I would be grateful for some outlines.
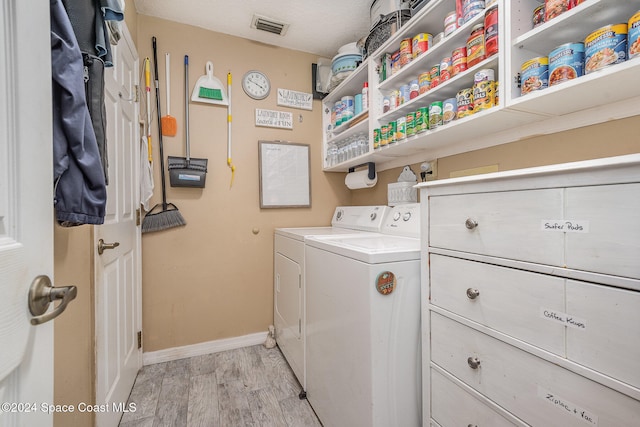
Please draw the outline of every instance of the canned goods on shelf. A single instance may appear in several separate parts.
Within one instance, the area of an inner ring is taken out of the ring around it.
[[[452,55],[452,77],[459,73],[467,69],[467,49],[466,45],[457,48],[453,50]]]
[[[432,66],[430,73],[430,88],[435,88],[440,82],[440,64],[439,64]]]
[[[458,108],[457,115],[458,119],[466,117],[473,114],[473,88],[466,88],[461,90],[457,94],[456,99]]]
[[[484,23],[485,45],[485,53],[488,58],[498,52],[498,37],[499,33],[498,26],[498,6],[496,5],[485,11]]]
[[[484,24],[479,24],[474,26],[470,35],[467,41],[467,66],[471,67],[480,62],[486,58],[485,50],[484,35]]]
[[[583,43],[567,43],[557,47],[549,53],[549,87],[556,84],[582,76],[584,73],[585,49]]]
[[[545,22],[545,5],[543,4],[539,6],[538,6],[533,10],[533,14],[532,18],[533,28],[537,27]]]
[[[401,117],[397,119],[396,124],[396,140],[399,141],[406,139],[406,117]]]
[[[419,94],[421,94],[427,92],[430,88],[431,80],[431,76],[430,72],[420,73],[418,80],[419,88]]]
[[[443,101],[443,124],[447,124],[454,120],[457,116],[457,102],[456,98],[450,98]]]
[[[495,81],[495,71],[492,69],[479,69],[474,75],[474,84],[479,83],[485,81]]]
[[[450,57],[446,57],[441,60],[440,65],[440,83],[450,79],[452,75],[452,58]]]
[[[392,121],[394,122],[390,122],[387,126],[387,135],[388,145],[393,144],[398,141],[397,140],[397,121]]]
[[[626,61],[627,51],[627,40],[628,26],[626,22],[620,24],[608,25],[601,28],[588,35],[585,39],[585,74],[607,67],[611,65],[620,63]]]
[[[495,81],[484,81],[474,84],[473,91],[473,107],[474,113],[491,108],[495,106]]]
[[[413,37],[412,42],[412,53],[413,59],[425,52],[431,47],[433,42],[432,39],[432,35],[428,33],[419,33]]]
[[[428,107],[421,107],[416,111],[415,116],[415,129],[416,133],[421,133],[426,131],[429,127],[429,122],[428,124],[429,118]]]
[[[631,17],[628,23],[628,57],[632,58],[640,56],[640,10]]]
[[[549,21],[549,20],[554,18],[567,11],[569,7],[569,0],[545,0],[545,22]]]
[[[416,80],[412,80],[409,85],[410,89],[409,88],[410,94],[409,99],[413,99],[417,97],[419,94],[419,84],[417,78]]]
[[[406,114],[406,133],[407,137],[409,137],[415,135],[416,131],[415,126],[415,112],[410,112]]]
[[[457,13],[456,11],[452,11],[446,14],[444,21],[444,37],[445,37],[451,34],[458,28],[457,21]]]
[[[548,86],[548,57],[537,57],[523,63],[521,70],[521,95],[525,95],[534,91],[543,89]]]
[[[381,133],[381,129],[379,128],[375,128],[373,132],[374,137],[373,142],[374,149],[379,149],[380,147]]]
[[[409,101],[410,99],[410,89],[409,85],[404,85],[400,87],[400,97],[397,103],[397,105],[401,105]]]
[[[443,101],[437,101],[430,104],[429,109],[429,129],[434,129],[438,127],[443,125]]]

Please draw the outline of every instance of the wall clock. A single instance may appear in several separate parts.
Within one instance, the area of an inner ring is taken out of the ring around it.
[[[266,98],[270,92],[270,82],[267,76],[263,72],[255,70],[250,70],[242,77],[242,87],[246,94],[253,99],[260,100]]]

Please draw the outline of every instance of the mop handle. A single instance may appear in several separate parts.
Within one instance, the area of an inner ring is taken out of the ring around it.
[[[234,179],[235,173],[235,167],[232,162],[231,147],[231,143],[232,139],[231,136],[232,126],[231,95],[232,79],[232,75],[230,71],[227,75],[228,95],[228,114],[227,118],[228,122],[228,133],[227,156],[227,163],[231,170],[231,176],[230,187],[232,187]]]
[[[167,115],[170,116],[170,53],[166,53],[165,56],[165,69],[166,87],[167,111]]]
[[[186,148],[186,160],[188,166],[190,159],[190,149],[189,126],[189,92],[188,69],[188,55],[185,55],[184,58],[185,82],[185,126]]]

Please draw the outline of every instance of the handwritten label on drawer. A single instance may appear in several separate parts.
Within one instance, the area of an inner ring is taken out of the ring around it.
[[[581,220],[552,220],[541,220],[541,231],[551,231],[571,233],[589,233],[589,221]]]
[[[565,313],[559,311],[541,307],[540,310],[540,316],[545,319],[555,322],[574,328],[583,330],[586,329],[586,320],[575,317]]]
[[[538,396],[558,409],[564,411],[590,425],[597,426],[598,424],[598,419],[596,415],[588,411],[553,393],[538,386]]]

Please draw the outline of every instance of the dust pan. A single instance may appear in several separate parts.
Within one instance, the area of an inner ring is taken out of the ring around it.
[[[221,81],[213,75],[213,63],[209,60],[206,64],[206,75],[201,76],[197,81],[192,92],[191,101],[221,105],[228,105],[228,99]]]

